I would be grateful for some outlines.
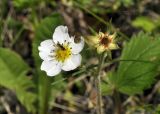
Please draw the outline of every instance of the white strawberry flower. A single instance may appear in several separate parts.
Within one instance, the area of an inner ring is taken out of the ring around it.
[[[79,54],[83,48],[84,46],[84,40],[81,36],[81,39],[79,43],[75,43],[74,38],[75,37],[70,37],[68,33],[68,29],[66,26],[62,26],[62,25],[56,28],[53,34],[53,39],[49,39],[42,42],[41,43],[39,47],[38,46],[39,51],[39,55],[40,57],[43,61],[41,66],[41,70],[45,71],[46,72],[48,76],[54,76],[60,73],[62,71],[60,70],[69,71],[75,69],[81,64],[81,60],[82,58],[80,54]]]

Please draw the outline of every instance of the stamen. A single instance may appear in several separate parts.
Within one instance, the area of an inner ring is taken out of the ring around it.
[[[56,50],[51,50],[50,53],[52,53]]]
[[[63,45],[58,44],[59,46],[58,45],[56,51],[55,49],[55,53],[56,57],[55,55],[56,60],[60,61],[58,62],[64,62],[68,57],[69,59],[69,57],[71,54],[71,48],[67,45],[69,45],[69,42],[65,43],[61,44]]]
[[[50,57],[55,57],[52,55],[47,55]]]

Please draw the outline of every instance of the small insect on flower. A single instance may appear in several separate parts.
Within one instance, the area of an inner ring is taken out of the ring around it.
[[[100,53],[105,52],[103,51],[108,51],[112,50],[117,49],[119,48],[117,44],[116,45],[115,36],[117,35],[113,34],[112,35],[108,33],[106,33],[98,32],[100,33],[95,36],[90,36],[88,37],[89,41],[88,42],[90,41],[90,45],[91,45],[97,48],[97,52]]]
[[[41,66],[41,70],[45,71],[46,72],[48,76],[54,76],[60,73],[62,71],[60,70],[68,71],[76,69],[81,63],[81,59],[82,59],[81,55],[79,54],[83,48],[84,46],[84,40],[81,36],[81,38],[80,42],[76,43],[74,41],[74,37],[70,37],[68,33],[68,29],[66,26],[62,26],[62,25],[56,28],[53,34],[53,39],[49,39],[42,42],[41,43],[39,47],[38,46],[39,51],[39,55],[43,61]]]

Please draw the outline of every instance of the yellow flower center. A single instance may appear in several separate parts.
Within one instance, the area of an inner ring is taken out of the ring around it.
[[[59,62],[63,62],[70,57],[71,53],[71,48],[66,44],[63,45],[59,44],[56,46],[58,47],[56,51],[55,52],[55,56],[56,60],[61,61]]]

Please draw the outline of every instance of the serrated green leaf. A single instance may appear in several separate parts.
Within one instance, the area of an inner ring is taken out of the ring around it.
[[[107,74],[105,78],[105,80],[104,78],[101,84],[102,94],[105,95],[109,95],[113,94],[114,90],[114,82],[115,80],[113,74],[116,72],[110,71],[111,72],[107,72]]]
[[[158,70],[158,66],[160,65],[160,41],[160,37],[158,37],[154,38],[147,34],[141,33],[136,36],[133,36],[131,40],[124,48],[122,53],[121,60],[129,60],[120,62],[117,73],[114,76],[113,74],[112,81],[114,78],[114,83],[116,88],[121,92],[127,94],[134,94],[142,92],[142,91],[150,86],[153,82]]]
[[[26,107],[29,112],[34,112],[35,110],[33,103],[34,103],[36,99],[35,94],[27,90],[35,88],[33,83],[26,75],[26,74],[29,69],[29,68],[25,62],[14,52],[8,49],[0,48],[0,85],[1,85],[12,90],[14,92],[15,92],[18,98],[22,104]]]
[[[107,83],[102,83],[101,85],[102,95],[108,95],[112,93],[113,91],[110,85],[106,84]]]
[[[35,37],[33,41],[33,55],[35,60],[36,66],[36,74],[35,78],[37,83],[38,91],[38,96],[39,104],[38,108],[39,114],[46,114],[49,106],[48,105],[49,100],[51,91],[51,82],[53,79],[52,77],[48,77],[45,72],[40,70],[40,68],[42,61],[39,56],[38,47],[42,41],[46,40],[47,39],[52,39],[52,35],[54,31],[54,30],[57,26],[62,24],[62,19],[59,14],[55,14],[53,15],[42,20],[42,21],[38,27],[36,29],[36,33]]]

